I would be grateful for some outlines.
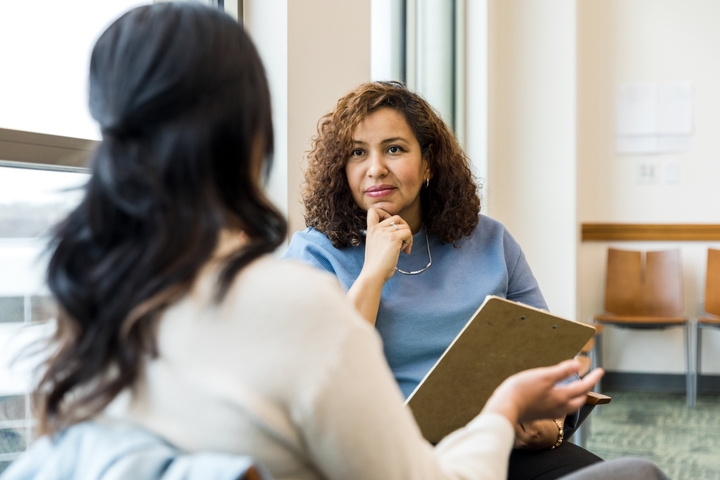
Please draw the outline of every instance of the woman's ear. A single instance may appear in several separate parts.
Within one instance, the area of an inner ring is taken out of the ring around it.
[[[429,185],[430,180],[433,176],[432,172],[430,168],[429,162],[425,159],[425,168],[423,174],[423,178],[422,183],[426,189]]]
[[[430,144],[426,151],[425,158],[429,163],[429,159],[433,157],[436,153],[436,148],[434,144]]]
[[[427,149],[425,154],[423,156],[423,160],[425,164],[425,168],[423,176],[424,180],[432,178],[433,174],[430,165],[431,164],[430,159],[433,158],[436,152],[435,144],[430,144]]]

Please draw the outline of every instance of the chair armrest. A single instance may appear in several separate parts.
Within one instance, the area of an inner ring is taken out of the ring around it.
[[[567,433],[565,437],[567,439],[571,438],[577,429],[585,420],[596,406],[596,405],[609,404],[612,398],[609,396],[594,392],[588,392],[587,394],[586,403],[580,408],[578,421],[575,429]]]
[[[606,395],[591,391],[587,393],[586,405],[600,405],[607,404],[611,402],[611,397]]]

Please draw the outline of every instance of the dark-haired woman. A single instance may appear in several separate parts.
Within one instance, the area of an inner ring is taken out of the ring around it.
[[[267,172],[273,141],[268,87],[258,54],[242,28],[227,15],[194,3],[162,3],[133,9],[112,24],[98,40],[91,57],[90,108],[104,135],[94,157],[84,200],[55,231],[47,281],[62,310],[36,395],[40,431],[49,435],[39,442],[44,448],[98,425],[120,425],[157,436],[184,451],[249,455],[262,462],[276,479],[378,479],[505,478],[514,422],[565,413],[577,407],[601,372],[561,389],[554,382],[578,369],[575,361],[517,374],[498,388],[480,416],[433,448],[422,439],[382,357],[379,336],[354,310],[332,278],[305,266],[265,256],[282,241],[286,223],[262,194],[260,173]],[[86,469],[80,461],[33,462],[34,447],[4,473],[3,479],[27,478],[23,471],[47,468],[51,478],[88,478]],[[91,451],[84,460],[92,463],[103,457],[108,437],[103,442],[76,444]],[[117,476],[101,469],[95,478],[148,478],[134,475]]]
[[[496,295],[547,310],[546,303],[519,245],[499,222],[479,214],[480,204],[476,183],[464,153],[454,135],[426,101],[396,82],[365,83],[339,100],[334,110],[320,120],[307,166],[304,199],[308,229],[294,235],[285,258],[296,258],[336,275],[359,312],[376,328],[382,337],[386,357],[403,394],[408,397],[488,295]],[[511,478],[555,478],[601,459],[573,445],[557,445],[562,439],[561,430],[575,429],[575,416],[551,419],[516,425],[516,447],[510,465]]]

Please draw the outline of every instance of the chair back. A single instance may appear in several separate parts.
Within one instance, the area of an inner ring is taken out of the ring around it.
[[[605,299],[605,310],[615,315],[669,317],[683,315],[683,291],[680,253],[678,249],[662,251],[631,251],[608,248]]]
[[[270,473],[259,463],[247,456],[222,452],[184,452],[154,433],[128,421],[105,421],[86,421],[72,426],[52,436],[46,435],[36,440],[29,449],[0,474],[0,480],[27,480],[32,479],[55,480],[97,480],[120,479],[147,480],[204,480],[208,478],[219,480],[272,480]]]
[[[720,250],[712,249],[708,249],[705,296],[705,311],[714,315],[720,316]]]

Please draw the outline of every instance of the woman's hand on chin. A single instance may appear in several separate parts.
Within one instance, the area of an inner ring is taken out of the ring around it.
[[[365,255],[364,265],[358,277],[348,291],[348,297],[361,315],[371,324],[375,324],[381,296],[384,284],[393,274],[401,251],[410,253],[412,245],[412,233],[407,223],[399,215],[391,215],[382,209],[370,208],[367,215],[367,225]]]
[[[412,232],[408,224],[399,215],[392,215],[382,209],[370,208],[367,213],[367,230],[364,265],[361,275],[381,280],[384,284],[393,274],[401,251],[409,254],[411,250],[413,241]]]

